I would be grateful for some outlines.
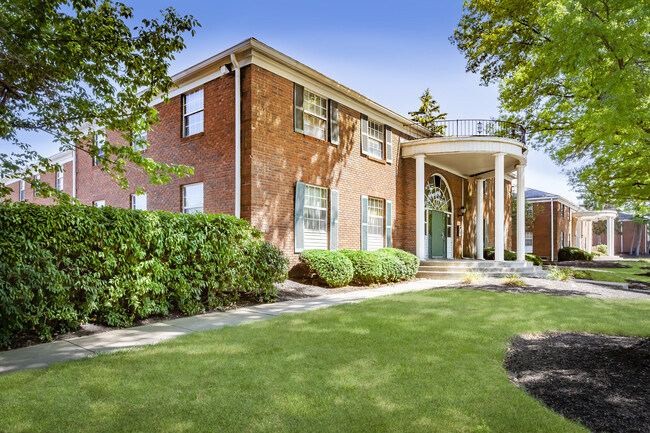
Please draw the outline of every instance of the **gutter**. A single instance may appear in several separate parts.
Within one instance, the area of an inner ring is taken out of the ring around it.
[[[72,151],[72,177],[73,181],[72,192],[72,197],[76,199],[76,146]]]
[[[235,54],[231,52],[230,56],[235,72],[235,216],[240,219],[241,216],[241,71]]]

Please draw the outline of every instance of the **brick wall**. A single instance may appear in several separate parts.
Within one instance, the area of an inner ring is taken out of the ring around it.
[[[73,190],[73,161],[66,162],[62,166],[64,172],[63,181],[63,191],[72,196]],[[53,204],[54,200],[50,197],[46,198],[34,196],[34,191],[29,182],[25,182],[25,201],[31,203],[47,205]],[[17,181],[7,185],[13,189],[13,191],[7,198],[13,201],[19,201],[20,186],[18,181]],[[40,180],[54,187],[56,186],[56,173],[48,173],[41,174]]]
[[[194,167],[194,174],[188,177],[176,178],[166,185],[148,185],[146,175],[138,168],[130,165],[128,169],[129,188],[124,190],[106,173],[93,164],[91,156],[84,152],[77,152],[78,198],[83,203],[89,205],[98,200],[105,200],[105,205],[126,208],[131,206],[131,196],[137,187],[146,187],[148,210],[161,210],[175,212],[182,212],[182,185],[204,182],[204,211],[211,213],[223,213],[234,214],[234,163],[235,141],[234,110],[234,75],[228,74],[189,91],[204,89],[204,132],[187,137],[182,137],[182,105],[181,96],[172,97],[168,104],[159,104],[155,106],[159,113],[159,124],[154,126],[148,133],[149,149],[143,152],[144,156],[152,158],[158,162],[187,165]],[[108,137],[109,142],[116,143],[123,142],[117,132],[109,132]]]
[[[298,260],[298,254],[294,254],[294,203],[295,185],[298,180],[309,184],[339,190],[339,248],[359,249],[361,233],[361,196],[365,195],[392,201],[394,210],[397,203],[396,180],[400,164],[398,142],[400,133],[393,131],[393,163],[387,163],[362,155],[360,143],[360,113],[339,102],[339,121],[340,145],[334,145],[328,142],[294,132],[293,119],[293,82],[253,64],[247,89],[251,92],[251,114],[245,112],[244,117],[251,119],[251,141],[248,160],[243,172],[250,172],[250,218],[253,225],[265,233],[266,238],[282,249],[294,265]]]

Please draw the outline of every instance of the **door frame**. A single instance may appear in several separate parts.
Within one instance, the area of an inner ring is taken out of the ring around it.
[[[453,260],[454,252],[455,237],[454,228],[454,201],[452,191],[448,182],[443,174],[438,171],[434,171],[429,175],[425,184],[425,194],[426,192],[426,187],[434,176],[439,176],[445,184],[447,190],[449,194],[449,197],[451,212],[440,211],[449,217],[449,225],[445,225],[445,243],[443,246],[443,256],[432,257],[427,244],[427,254],[428,258],[441,258],[446,259],[449,255],[447,248],[447,240],[451,238],[452,242],[451,241],[452,247],[451,257]],[[429,237],[425,230],[425,240]],[[425,221],[429,215],[425,214]],[[429,212],[428,211],[425,206],[425,212]],[[426,195],[425,197],[425,205],[426,203]],[[447,236],[450,232],[451,236]]]

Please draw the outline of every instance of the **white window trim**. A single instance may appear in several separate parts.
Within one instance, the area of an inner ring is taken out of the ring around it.
[[[38,187],[33,187],[33,193],[34,197],[36,197],[39,189]],[[40,174],[38,174],[34,176],[34,180],[41,182],[40,181]]]
[[[533,253],[533,241],[534,237],[533,232],[525,232],[525,251],[528,255]],[[530,241],[530,245],[528,245],[528,241]]]
[[[93,165],[100,165],[100,161],[98,161],[97,157],[104,157],[105,153],[104,155],[103,147],[106,141],[106,137],[102,135],[96,133],[93,138],[94,142],[98,149],[97,156],[93,158]]]
[[[203,119],[200,131],[195,132],[191,134],[188,133],[186,124],[186,120],[191,116],[204,111],[205,107],[205,96],[204,89],[200,88],[190,92],[183,94],[182,99],[182,129],[183,137],[187,137],[198,134],[204,132],[205,120],[205,116]],[[191,112],[186,112],[187,102],[187,97],[195,94],[200,92],[201,94],[202,103],[200,109],[197,109]]]
[[[328,189],[320,186],[305,184],[305,198],[303,206],[303,221],[304,245],[305,249],[323,249],[327,250],[329,247],[328,241],[329,227],[329,205],[330,198]],[[324,230],[320,230],[309,229],[307,226],[307,219],[306,215],[309,209],[313,209],[322,214],[324,210],[324,215],[323,219],[319,219],[319,226],[324,227]],[[324,192],[325,203],[324,207],[317,207],[308,205],[308,193],[310,189],[315,189]]]
[[[20,180],[19,183],[19,201],[24,201],[26,200],[25,193],[25,182],[24,180]]]
[[[305,135],[319,139],[323,140],[327,140],[329,119],[329,107],[328,98],[319,93],[315,92],[310,89],[303,87],[303,130]],[[307,133],[306,126],[306,116],[311,116],[317,119],[319,119],[325,122],[323,132],[323,137],[317,136]],[[310,94],[318,97],[322,99],[325,104],[324,108],[325,116],[318,114],[312,112],[307,109],[308,105],[307,102],[309,98],[308,97]]]
[[[100,208],[105,206],[105,200],[97,200],[93,202],[93,206],[97,208]]]
[[[198,185],[202,185],[202,191],[201,204],[199,212],[202,213],[204,212],[205,198],[204,199],[205,193],[204,186],[203,182],[195,182],[197,183],[187,184],[182,186],[182,213],[194,213],[186,211],[189,210],[199,209],[199,206],[186,207],[185,203],[186,201],[186,188]]]
[[[381,248],[385,247],[385,239],[386,217],[386,200],[381,198],[373,197],[368,197],[367,211],[367,215],[368,221],[367,226],[368,246],[368,250],[371,251],[376,250],[376,248],[372,248],[370,240],[372,238],[379,240],[380,237],[382,239]],[[381,234],[372,233],[371,235],[370,229],[374,225],[370,222],[374,220],[377,221],[377,220],[381,221]],[[371,208],[381,209],[381,217],[371,216]],[[377,202],[381,205],[377,206],[372,206],[371,203],[373,202]]]

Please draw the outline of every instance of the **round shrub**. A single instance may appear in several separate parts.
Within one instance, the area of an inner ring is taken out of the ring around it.
[[[345,255],[338,251],[320,250],[305,250],[300,255],[300,259],[308,268],[311,274],[330,287],[340,287],[348,285],[352,280],[354,275],[354,271],[352,263]]]
[[[532,263],[537,266],[542,266],[543,262],[541,258],[533,254],[527,253],[525,256],[526,261],[534,262]]]
[[[368,251],[354,250],[340,250],[340,253],[346,256],[350,261],[353,267],[354,273],[353,281],[358,284],[366,285],[375,284],[384,281],[384,271],[382,263],[382,258],[378,255]]]
[[[406,268],[405,273],[403,276],[402,280],[409,280],[414,278],[418,271],[420,264],[419,258],[415,255],[400,249],[394,248],[385,248],[378,250],[381,254],[388,253],[393,254],[399,258],[404,264]]]
[[[374,253],[381,258],[382,268],[383,269],[381,282],[395,282],[405,280],[407,273],[407,268],[403,261],[393,252],[379,250]]]
[[[558,255],[558,261],[589,261],[593,260],[593,255],[581,249],[574,247],[564,247],[559,250]]]

